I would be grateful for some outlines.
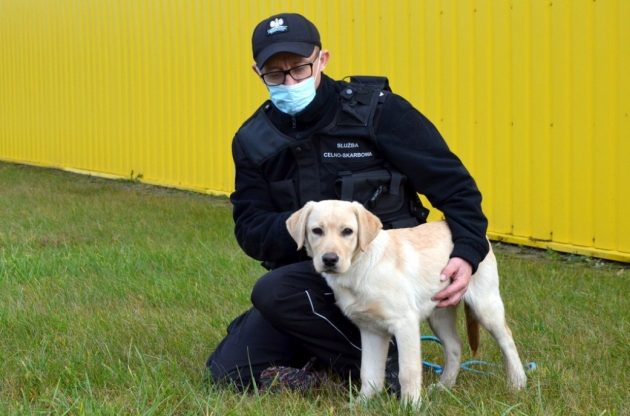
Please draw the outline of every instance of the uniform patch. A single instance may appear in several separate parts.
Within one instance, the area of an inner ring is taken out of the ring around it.
[[[321,157],[324,162],[328,161],[347,160],[369,160],[374,158],[374,154],[372,148],[362,141],[357,139],[348,139],[338,138],[340,139],[326,140],[322,142],[321,151]]]

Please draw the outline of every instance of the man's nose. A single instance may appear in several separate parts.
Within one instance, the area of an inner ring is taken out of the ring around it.
[[[284,85],[293,85],[298,83],[300,82],[295,80],[290,76],[292,75],[286,74],[285,76]]]

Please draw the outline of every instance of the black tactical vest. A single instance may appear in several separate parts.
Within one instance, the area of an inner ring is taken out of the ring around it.
[[[297,210],[307,202],[328,199],[337,199],[360,202],[382,220],[384,228],[399,228],[415,226],[426,221],[428,210],[422,206],[416,193],[408,183],[406,176],[385,161],[380,154],[375,134],[375,126],[378,121],[379,107],[389,93],[386,78],[374,77],[348,83],[339,94],[340,106],[332,122],[304,139],[298,139],[285,135],[274,126],[261,108],[238,132],[239,141],[248,157],[261,171],[268,181],[270,196],[279,211]]]

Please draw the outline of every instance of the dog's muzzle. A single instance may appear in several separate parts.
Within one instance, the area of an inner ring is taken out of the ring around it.
[[[339,261],[339,256],[335,253],[329,252],[324,254],[323,254],[321,258],[325,271],[330,272],[334,272],[336,269],[337,265]]]

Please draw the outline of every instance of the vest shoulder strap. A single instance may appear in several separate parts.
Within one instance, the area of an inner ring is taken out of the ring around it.
[[[350,76],[350,81],[344,85],[340,92],[341,106],[341,110],[335,124],[335,129],[341,134],[354,134],[367,136],[376,142],[375,127],[378,120],[379,107],[385,100],[391,91],[387,77],[371,76]]]
[[[388,78],[384,76],[357,75],[349,76],[350,83],[354,84],[371,85],[381,90],[391,92],[392,90],[389,84]]]
[[[259,165],[283,148],[288,147],[292,140],[274,127],[265,114],[266,110],[270,104],[265,102],[254,114],[250,119],[245,122],[236,135],[240,145],[246,155],[254,164]]]

